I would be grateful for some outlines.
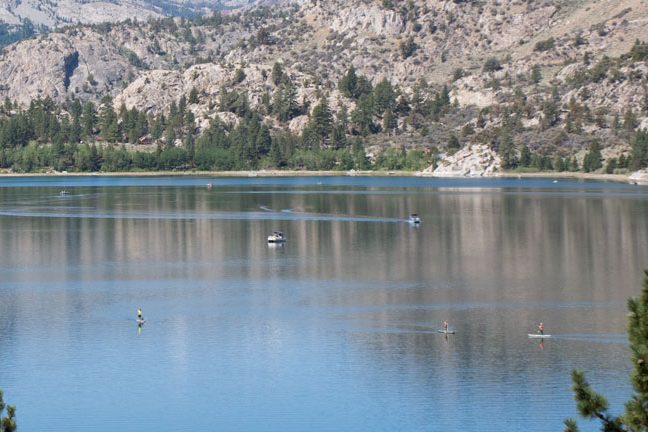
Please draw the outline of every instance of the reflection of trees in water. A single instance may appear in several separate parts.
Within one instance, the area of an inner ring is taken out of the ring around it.
[[[331,214],[405,219],[414,210],[422,216],[423,224],[418,230],[405,223],[290,220],[128,219],[108,219],[2,218],[0,261],[10,267],[51,266],[50,280],[66,281],[68,266],[80,266],[81,278],[194,278],[217,281],[229,278],[281,280],[339,280],[364,281],[366,289],[336,289],[326,293],[326,301],[338,304],[384,305],[475,302],[575,301],[623,301],[633,293],[648,257],[648,205],[645,200],[622,196],[548,195],[537,193],[503,193],[498,190],[439,190],[435,193],[398,193],[397,189],[368,190],[356,188],[350,194],[343,188],[329,188],[326,193],[306,189],[298,194],[265,193],[279,188],[250,187],[223,187],[210,191],[200,187],[94,188],[74,191],[81,196],[64,201],[48,196],[42,188],[0,190],[0,200],[27,208],[57,206],[70,213],[76,209],[117,214],[139,213],[153,215],[183,213],[198,215],[214,212],[257,212],[262,205],[272,209],[295,209],[312,214]],[[290,241],[279,253],[266,247],[267,234],[277,229],[285,231]],[[592,311],[605,323],[620,320],[604,316],[605,309]]]

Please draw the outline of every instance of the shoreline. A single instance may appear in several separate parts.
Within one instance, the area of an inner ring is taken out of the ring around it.
[[[471,179],[523,178],[575,179],[582,180],[596,180],[627,183],[633,183],[630,179],[631,173],[625,174],[604,174],[573,172],[546,172],[526,173],[504,172],[493,176],[475,177],[466,176],[458,177],[438,177],[423,175],[419,172],[403,171],[309,171],[287,170],[261,170],[257,171],[150,171],[132,172],[58,172],[36,173],[18,173],[0,172],[0,178],[25,177],[151,177],[237,177],[244,178],[267,177],[388,177],[404,177]]]
[[[593,180],[598,180],[614,182],[633,183],[630,179],[630,174],[603,174],[576,172],[563,172],[541,173],[516,173],[508,172],[506,173],[502,173],[497,177],[508,178],[541,178],[564,179]]]

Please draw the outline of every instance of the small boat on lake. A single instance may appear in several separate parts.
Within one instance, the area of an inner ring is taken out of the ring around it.
[[[59,193],[60,196],[69,196],[70,194],[70,192],[66,190],[61,190]]]
[[[421,222],[421,220],[417,213],[411,213],[409,217],[409,222],[413,224],[420,224]]]
[[[268,238],[268,243],[282,243],[286,242],[286,238],[283,232],[279,231],[274,231],[273,234],[269,235]]]

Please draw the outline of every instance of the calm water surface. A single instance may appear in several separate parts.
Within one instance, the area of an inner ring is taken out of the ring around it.
[[[453,180],[405,178],[226,178],[41,177],[0,179],[0,385],[8,402],[17,404],[20,431],[515,431],[561,431],[564,417],[577,416],[570,389],[570,370],[584,367],[593,386],[608,396],[614,412],[619,412],[631,391],[627,378],[630,369],[625,331],[626,298],[639,293],[648,258],[648,190],[637,186],[547,179]],[[526,338],[540,320],[555,338],[542,343]],[[269,247],[265,237],[274,230],[284,230],[289,240],[283,247]],[[419,212],[424,222],[417,228],[406,222],[409,212]],[[447,338],[437,332],[445,319],[457,333]],[[134,318],[141,305],[148,322],[139,330]],[[596,425],[580,421],[583,430],[594,431]]]

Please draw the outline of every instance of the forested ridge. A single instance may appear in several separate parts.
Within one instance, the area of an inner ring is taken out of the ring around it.
[[[570,2],[521,3],[511,2],[399,2],[355,0],[349,3],[313,1],[254,8],[239,14],[157,19],[65,27],[6,48],[0,61],[0,94],[6,99],[0,114],[0,169],[17,172],[50,171],[210,170],[298,169],[319,170],[421,170],[441,163],[446,157],[475,144],[485,145],[500,158],[502,170],[521,172],[536,171],[623,173],[647,167],[648,83],[648,45],[640,39],[627,39],[641,34],[643,7],[610,10],[610,16],[601,16],[596,4],[590,11]],[[559,27],[576,13],[587,14],[592,21],[574,24],[574,29]],[[510,20],[523,10],[526,24]],[[33,51],[47,56],[35,61],[29,58]]]

